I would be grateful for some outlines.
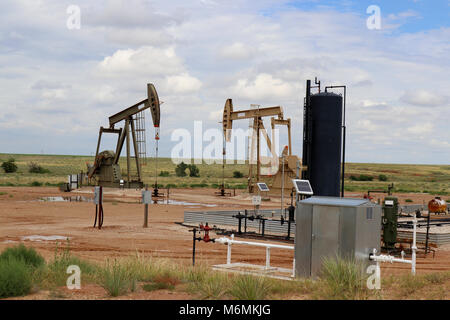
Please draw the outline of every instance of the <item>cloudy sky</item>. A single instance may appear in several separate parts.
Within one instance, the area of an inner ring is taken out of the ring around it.
[[[248,108],[251,103],[263,106],[282,105],[286,116],[293,119],[293,133],[294,153],[301,155],[302,107],[306,80],[317,76],[325,85],[342,84],[348,85],[347,126],[347,162],[423,163],[450,164],[450,25],[450,2],[446,0],[351,1],[315,0],[284,1],[174,0],[156,1],[136,0],[120,1],[44,0],[38,1],[2,0],[0,13],[0,153],[91,154],[95,151],[99,126],[108,126],[107,117],[145,98],[147,82],[155,84],[162,102],[160,154],[168,157],[175,142],[171,142],[171,133],[178,128],[192,130],[194,120],[203,120],[203,128],[220,128],[221,113],[226,99],[232,97],[236,108]],[[381,8],[381,29],[369,29],[366,23],[371,14],[366,10],[373,3]],[[71,4],[80,7],[80,29],[68,28],[72,17]],[[148,149],[153,153],[152,128],[148,122]],[[113,143],[111,138],[102,149],[108,149]]]

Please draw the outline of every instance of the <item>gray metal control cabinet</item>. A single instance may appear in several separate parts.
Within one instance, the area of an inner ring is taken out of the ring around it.
[[[297,202],[296,215],[295,262],[296,276],[301,277],[318,276],[324,258],[340,256],[364,261],[370,264],[369,255],[375,247],[379,253],[380,247],[381,223],[381,206],[373,203],[366,199],[358,199],[331,197],[313,197]]]

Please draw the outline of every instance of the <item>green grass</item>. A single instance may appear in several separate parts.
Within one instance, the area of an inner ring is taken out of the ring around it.
[[[318,292],[318,298],[324,299],[345,300],[366,299],[369,293],[366,284],[366,277],[364,273],[364,265],[352,259],[346,259],[339,257],[334,258],[325,258],[322,265],[320,280],[323,284]]]
[[[269,282],[267,278],[254,276],[250,275],[241,275],[234,277],[232,282],[231,287],[228,292],[231,296],[238,300],[262,300],[266,298],[269,292],[270,286]]]
[[[25,261],[12,256],[8,256],[8,258],[0,260],[0,298],[5,298],[10,297],[21,296],[25,295],[29,293],[32,287],[32,279],[29,266],[25,262]]]
[[[95,281],[97,277],[98,266],[71,254],[70,249],[70,242],[67,240],[65,248],[61,248],[58,242],[55,250],[53,259],[49,261],[41,268],[37,269],[33,275],[34,281],[40,288],[51,290],[61,286],[65,286],[68,277],[67,268],[72,265],[77,265],[80,269],[82,282],[87,281]]]
[[[143,290],[149,292],[153,291],[166,289],[168,290],[172,290],[176,287],[173,285],[168,283],[162,282],[153,282],[151,283],[147,283],[142,286]]]
[[[350,192],[365,191],[375,189],[387,189],[387,184],[394,183],[394,192],[408,193],[413,192],[423,192],[438,195],[450,195],[450,165],[423,165],[346,163],[346,174],[345,189]],[[0,186],[30,186],[33,181],[37,181],[43,185],[56,186],[60,183],[66,181],[68,174],[78,173],[82,171],[86,172],[86,162],[93,162],[94,156],[42,155],[0,154],[0,162],[13,157],[18,167],[17,172],[7,174],[0,171]],[[200,172],[200,177],[175,177],[175,164],[168,158],[159,158],[158,163],[158,173],[164,171],[170,174],[166,177],[158,177],[158,184],[175,188],[204,187],[216,188],[222,184],[222,164],[209,165],[204,162],[196,165]],[[227,188],[245,189],[247,184],[248,164],[226,164],[225,169],[225,183]],[[144,182],[150,185],[154,184],[155,178],[155,162],[154,158],[148,158],[146,163],[142,168]],[[34,162],[49,170],[50,172],[42,174],[28,172],[30,162]],[[119,162],[124,175],[126,167],[126,158],[121,158]],[[358,181],[361,176],[366,177],[374,177],[373,181]],[[234,171],[240,171],[245,175],[241,178],[234,177]],[[380,181],[379,176],[383,176],[388,181]],[[270,183],[270,179],[263,178],[264,182]],[[350,180],[351,176],[357,177],[357,180]]]
[[[228,299],[251,300],[298,298],[307,299],[358,299],[381,298],[419,298],[439,299],[447,296],[446,287],[450,279],[450,272],[445,272],[421,275],[387,276],[382,278],[382,290],[367,290],[366,285],[366,275],[362,271],[363,265],[354,261],[340,258],[324,260],[322,271],[318,279],[299,279],[289,281],[250,275],[240,275],[217,272],[202,263],[194,267],[169,260],[143,256],[137,252],[133,256],[120,258],[100,264],[91,263],[71,254],[69,241],[64,248],[56,247],[54,257],[45,264],[42,259],[34,250],[20,245],[4,250],[0,255],[0,297],[6,297],[27,295],[33,290],[45,289],[49,291],[49,299],[63,299],[69,297],[62,292],[68,277],[66,270],[69,265],[78,265],[82,272],[82,286],[89,283],[100,285],[105,289],[107,296],[116,297],[137,291],[141,285],[143,291],[171,290],[190,293],[194,299]]]
[[[115,260],[112,264],[108,263],[104,269],[103,267],[102,273],[101,284],[111,297],[116,297],[122,295],[129,291],[135,291],[136,284],[136,280],[132,273],[125,266],[120,264]]]
[[[13,258],[18,260],[22,260],[26,265],[34,269],[41,267],[45,264],[45,260],[41,255],[36,252],[34,248],[28,248],[21,244],[16,246],[5,249],[0,255],[0,261],[9,259]]]
[[[211,299],[215,300],[223,298],[226,295],[230,285],[229,278],[227,274],[217,273],[211,273],[205,272],[197,279],[191,282],[188,290],[192,293],[199,295],[201,299]],[[200,276],[200,274],[197,275]]]

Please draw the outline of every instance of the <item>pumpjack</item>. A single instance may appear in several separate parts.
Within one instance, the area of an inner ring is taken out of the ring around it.
[[[297,156],[292,154],[291,135],[291,118],[284,119],[283,110],[281,106],[266,107],[253,109],[239,110],[234,110],[232,99],[227,99],[225,103],[223,114],[222,123],[224,138],[224,143],[231,141],[231,133],[233,121],[246,119],[250,119],[253,133],[250,143],[249,158],[248,191],[253,194],[256,191],[255,186],[257,182],[260,182],[261,176],[270,176],[272,180],[270,191],[271,194],[279,194],[282,189],[286,193],[292,190],[291,178],[298,178],[302,169],[301,161]],[[276,125],[287,126],[289,145],[284,148],[281,157],[278,157],[276,153],[276,147],[272,142],[268,135],[263,122],[263,117],[271,117],[271,128],[273,134]],[[271,157],[264,159],[261,155],[260,137],[261,133],[265,138],[267,146],[271,153]],[[263,172],[261,166],[262,162],[269,163],[272,165]],[[255,178],[254,166],[256,163],[256,176]],[[256,159],[254,159],[255,148],[256,146]]]
[[[89,182],[101,186],[108,187],[143,188],[141,163],[145,156],[145,123],[144,110],[150,109],[155,130],[155,140],[159,141],[160,109],[160,103],[157,92],[153,84],[149,83],[147,86],[147,98],[109,117],[109,128],[100,127],[98,140],[94,164],[88,164],[88,176]],[[103,133],[110,133],[119,135],[115,151],[107,150],[99,152]],[[126,140],[126,154],[127,171],[125,179],[122,176],[119,162],[120,156]],[[135,163],[136,165],[136,176],[131,176],[131,142],[133,143]],[[115,126],[124,120],[124,128],[116,128]]]

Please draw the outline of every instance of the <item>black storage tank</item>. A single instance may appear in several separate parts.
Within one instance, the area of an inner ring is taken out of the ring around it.
[[[341,162],[342,124],[342,96],[334,93],[323,92],[310,96],[311,124],[311,151],[309,167],[309,179],[315,196],[329,196],[340,197]]]

